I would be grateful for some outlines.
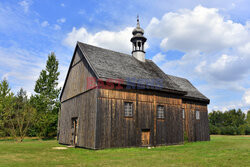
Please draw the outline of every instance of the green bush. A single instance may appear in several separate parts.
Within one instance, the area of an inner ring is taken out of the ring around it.
[[[246,127],[248,126],[244,125],[240,125],[238,128],[237,134],[240,135],[245,135],[246,133],[245,134],[246,130]]]
[[[245,130],[245,134],[248,135],[250,135],[250,126],[246,126]]]
[[[210,134],[221,134],[221,129],[218,127],[214,125],[210,125]]]
[[[237,133],[237,128],[232,126],[224,126],[220,128],[221,130],[221,134],[224,135],[236,135]]]
[[[247,114],[247,115],[240,110],[241,109],[236,110],[234,109],[232,110],[227,111],[223,112],[219,111],[214,111],[210,113],[209,114],[209,120],[210,130],[210,134],[214,134],[231,135],[249,135],[250,133],[250,110]]]

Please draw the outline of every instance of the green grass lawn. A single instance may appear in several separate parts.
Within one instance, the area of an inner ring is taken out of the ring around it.
[[[78,148],[69,148],[65,150],[54,150],[53,147],[64,147],[66,146],[59,145],[56,140],[39,141],[39,140],[26,139],[23,143],[17,143],[12,141],[0,140],[0,166],[34,166],[32,167],[41,166],[144,166],[142,167],[149,166],[151,167],[156,166],[242,166],[250,166],[250,136],[211,136],[211,141],[207,142],[201,142],[187,143],[183,145],[167,146],[163,146],[151,149],[145,148],[131,148],[113,149],[97,150],[97,151]]]

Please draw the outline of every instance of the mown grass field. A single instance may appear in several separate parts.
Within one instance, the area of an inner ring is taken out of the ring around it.
[[[149,167],[158,166],[227,166],[225,167],[232,166],[250,166],[250,136],[211,136],[211,142],[205,142],[185,143],[184,145],[164,146],[150,149],[146,148],[130,148],[98,150],[97,151],[77,148],[69,148],[65,150],[54,150],[53,147],[67,147],[57,144],[57,140],[50,140],[44,141],[27,139],[22,143],[18,143],[6,140],[0,140],[0,166],[30,166],[34,167],[39,166],[111,166],[144,166],[142,167],[151,166]]]

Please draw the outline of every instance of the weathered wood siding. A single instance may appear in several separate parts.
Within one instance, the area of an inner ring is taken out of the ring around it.
[[[65,83],[61,98],[61,109],[59,123],[59,143],[64,144],[72,144],[72,130],[71,128],[72,118],[77,117],[79,122],[78,127],[77,146],[95,149],[95,132],[96,122],[97,100],[97,89],[89,89],[87,85],[88,77],[93,77],[95,76],[93,72],[78,47],[77,47],[71,63],[70,67]]]
[[[78,136],[77,146],[82,147],[95,149],[95,129],[96,125],[97,97],[97,91],[98,90],[94,89],[86,92],[80,95],[66,101],[61,104],[60,124],[59,139],[59,143],[64,144],[72,144],[72,131],[71,126],[72,118],[77,117],[79,121]]]
[[[198,102],[183,100],[183,107],[185,110],[185,130],[189,141],[206,141],[210,140],[209,129],[208,115],[207,104],[200,103]],[[196,111],[200,111],[200,118],[198,121],[196,118]]]
[[[65,86],[62,93],[63,93],[61,99],[62,102],[79,94],[88,90],[87,81],[88,83],[88,78],[93,77],[95,76],[90,67],[86,61],[78,47],[77,46],[75,54],[72,61],[70,69],[69,68],[69,73],[66,80]]]
[[[157,105],[163,105],[165,109],[165,119],[157,119],[157,135],[156,133],[157,139],[157,144],[159,145],[172,144],[176,144],[182,142],[183,142],[184,137],[183,136],[183,123],[181,107],[182,101],[179,97],[171,95],[167,95],[164,93],[162,93],[155,97],[157,98],[156,99]]]
[[[117,147],[127,147],[136,145],[136,135],[134,134],[135,128],[135,122],[133,118],[124,118],[124,99],[128,99],[130,102],[134,102],[133,105],[133,113],[135,113],[136,103],[136,95],[133,91],[126,93],[121,92],[123,91],[109,90],[100,90],[99,88],[98,105],[97,120],[96,147],[100,149],[102,148]]]
[[[150,145],[159,145],[174,144],[183,142],[183,128],[181,108],[181,98],[171,95],[164,93],[158,93],[154,91],[146,90],[115,90],[99,89],[98,102],[97,107],[96,144],[97,149],[98,148],[120,147],[141,146],[141,131],[146,129],[150,130]],[[124,102],[133,102],[133,117],[124,117]],[[157,105],[164,105],[165,109],[165,119],[156,119],[156,109]]]

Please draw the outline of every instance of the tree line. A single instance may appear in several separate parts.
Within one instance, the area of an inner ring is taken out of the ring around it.
[[[36,136],[40,138],[46,138],[55,137],[57,134],[57,127],[58,115],[60,107],[59,96],[61,89],[62,88],[58,88],[58,78],[60,74],[58,70],[59,63],[53,51],[48,57],[45,69],[42,70],[38,79],[35,84],[34,92],[36,92],[29,97],[27,96],[27,92],[21,88],[16,94],[12,92],[8,82],[5,78],[0,83],[0,137],[4,137],[9,136],[21,141],[22,141],[25,136],[29,136],[31,137]]]
[[[237,110],[233,109],[224,112],[220,111],[213,111],[207,116],[209,116],[209,120],[210,134],[232,135],[250,135],[250,109],[246,114],[239,109]]]

